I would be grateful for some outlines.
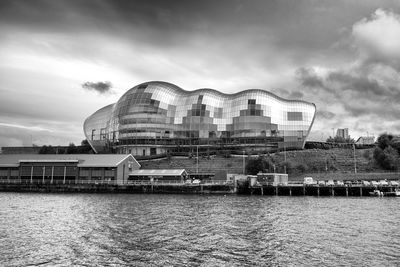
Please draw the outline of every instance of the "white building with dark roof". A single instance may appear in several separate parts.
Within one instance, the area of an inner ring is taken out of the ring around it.
[[[132,155],[112,154],[101,154],[99,155],[87,154],[3,154],[0,157],[0,180],[4,180],[11,181],[15,180],[28,183],[55,183],[100,182],[106,182],[122,184],[126,182],[130,172],[140,168],[140,165]]]
[[[142,170],[134,170],[130,172],[128,180],[131,181],[139,181],[160,182],[175,182],[182,183],[188,178],[188,174],[185,169],[147,169]]]

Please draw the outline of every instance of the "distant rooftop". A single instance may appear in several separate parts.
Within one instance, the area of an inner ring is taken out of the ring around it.
[[[132,157],[133,160],[140,166],[140,165],[132,155],[122,154],[0,154],[0,166],[7,167],[18,167],[20,162],[78,162],[78,167],[116,167],[124,160],[128,157]]]

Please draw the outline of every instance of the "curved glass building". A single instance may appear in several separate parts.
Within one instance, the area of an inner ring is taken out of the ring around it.
[[[316,109],[315,104],[299,100],[287,100],[279,97],[267,91],[256,89],[245,90],[234,94],[225,94],[212,89],[200,89],[192,91],[186,91],[170,83],[154,81],[140,84],[130,89],[115,103],[102,108],[86,119],[84,123],[84,131],[87,139],[96,152],[113,151],[117,153],[130,153],[137,156],[157,155],[172,152],[186,153],[200,148],[201,151],[215,151],[220,150],[245,151],[267,152],[286,149],[299,149],[303,148],[314,120]]]

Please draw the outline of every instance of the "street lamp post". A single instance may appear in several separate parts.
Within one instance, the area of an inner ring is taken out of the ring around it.
[[[245,174],[245,152],[243,149],[243,174]]]
[[[355,145],[353,142],[353,152],[354,166],[354,172],[357,173],[356,159],[355,152]]]
[[[197,162],[196,169],[196,173],[198,173],[199,157],[198,150],[198,144],[197,146]]]
[[[284,172],[286,175],[286,162],[287,158],[286,160],[286,155],[285,142],[284,144]]]

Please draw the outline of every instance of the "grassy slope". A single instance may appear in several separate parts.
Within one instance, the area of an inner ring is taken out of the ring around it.
[[[296,151],[290,151],[286,152],[286,160],[290,162],[291,166],[295,169],[299,165],[303,165],[307,170],[303,173],[295,170],[291,176],[303,176],[308,173],[325,172],[330,172],[341,173],[354,172],[354,158],[352,149],[341,149],[337,148],[328,150],[315,149]],[[240,157],[225,158],[221,157],[214,157],[210,159],[199,158],[199,172],[213,172],[221,170],[225,170],[229,173],[243,173],[243,159]],[[183,168],[190,172],[196,172],[197,162],[195,158],[190,159],[188,158],[172,157],[170,160],[164,159],[153,161],[146,161],[140,162],[143,169],[178,169]],[[356,152],[357,172],[362,172],[381,171],[373,165],[372,154],[373,156],[373,149],[358,149]],[[284,161],[285,153],[281,152],[270,155],[275,162]]]

